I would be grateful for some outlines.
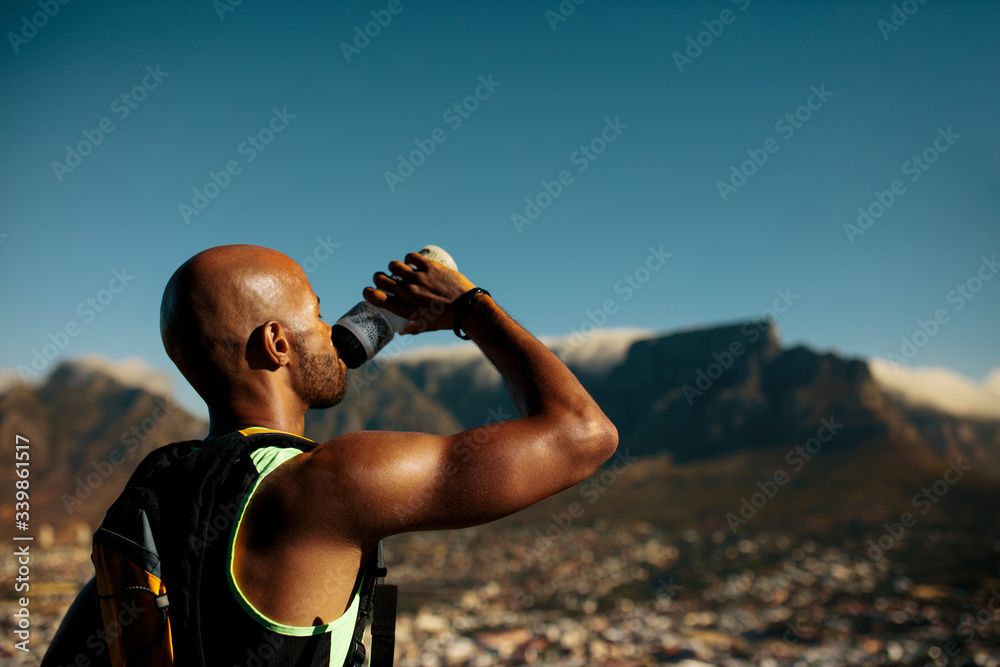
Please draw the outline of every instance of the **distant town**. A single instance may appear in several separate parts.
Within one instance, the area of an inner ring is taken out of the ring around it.
[[[570,527],[543,542],[534,528],[485,526],[455,531],[407,534],[385,540],[389,582],[400,585],[395,664],[401,667],[517,665],[589,666],[702,665],[967,665],[1000,667],[1000,593],[996,588],[972,590],[914,580],[907,559],[933,559],[935,554],[982,550],[986,538],[935,531],[920,544],[903,545],[870,565],[854,556],[865,552],[864,543],[834,545],[775,532],[736,537],[727,531],[664,530],[647,523],[619,524],[598,520],[590,527]],[[54,546],[36,551],[32,584],[33,635],[28,654],[15,648],[11,615],[17,602],[9,596],[16,567],[4,554],[0,656],[10,665],[37,665],[67,606],[93,571],[86,546]],[[1000,542],[994,542],[992,559],[1000,560]]]

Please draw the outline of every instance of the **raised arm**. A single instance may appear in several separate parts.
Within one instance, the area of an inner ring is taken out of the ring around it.
[[[567,367],[555,355],[508,316],[489,296],[477,295],[462,326],[498,370],[522,417],[518,419],[476,427],[449,437],[405,432],[354,432],[335,439],[318,448],[297,468],[298,490],[314,499],[322,493],[326,512],[340,524],[339,529],[363,545],[392,534],[416,530],[455,528],[488,522],[511,514],[589,477],[616,451],[618,432]],[[454,300],[475,286],[464,276],[414,253],[405,258],[417,271],[400,262],[390,263],[390,269],[401,281],[376,273],[376,289],[367,288],[364,295],[370,302],[416,319],[406,331],[451,329]]]

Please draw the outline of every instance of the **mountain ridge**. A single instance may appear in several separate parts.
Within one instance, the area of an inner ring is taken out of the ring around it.
[[[659,480],[641,492],[658,499],[693,470],[700,470],[715,487],[715,498],[705,489],[684,487],[692,499],[688,519],[723,500],[733,501],[741,480],[759,479],[785,463],[773,456],[817,440],[824,423],[843,425],[823,448],[828,464],[814,465],[789,490],[806,483],[826,489],[851,486],[851,476],[872,482],[865,460],[897,468],[896,487],[917,482],[948,460],[961,457],[975,466],[975,477],[988,486],[1000,478],[1000,419],[952,414],[904,400],[877,380],[867,362],[799,346],[784,348],[773,325],[760,322],[739,323],[660,335],[631,330],[626,341],[549,341],[620,430],[620,451],[641,460],[629,468]],[[144,454],[162,444],[205,436],[207,424],[152,390],[163,385],[126,386],[120,373],[108,373],[104,365],[89,360],[59,364],[44,383],[34,387],[17,384],[0,394],[0,436],[12,441],[16,433],[32,437],[33,518],[64,528],[77,521],[94,526]],[[496,372],[473,346],[461,353],[401,354],[390,363],[372,364],[350,373],[347,399],[335,409],[306,413],[306,436],[320,443],[354,430],[408,430],[448,434],[495,420],[495,415],[517,415]],[[802,501],[812,512],[811,524],[835,524],[856,519],[865,503],[855,501],[852,512],[820,512],[806,489]],[[597,342],[610,352],[611,362],[584,348]],[[886,493],[895,509],[905,498],[904,489]],[[13,475],[12,453],[4,451],[3,475]],[[660,504],[664,519],[686,513]],[[623,501],[613,504],[634,515],[646,514]],[[733,462],[742,461],[747,470],[738,474]],[[2,504],[0,515],[9,515],[13,506]]]

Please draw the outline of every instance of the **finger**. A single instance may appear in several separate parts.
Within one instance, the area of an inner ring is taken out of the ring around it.
[[[423,330],[412,323],[407,325],[404,329],[397,333],[401,335],[411,335],[423,332]]]
[[[417,284],[403,281],[402,279],[392,276],[387,276],[381,273],[374,276],[375,288],[388,296],[389,300],[389,305],[407,306],[413,303],[414,299],[426,294],[426,290]]]
[[[363,298],[370,303],[380,307],[385,305],[390,297],[385,292],[369,287],[365,287],[363,290]]]
[[[385,294],[388,298],[392,298],[398,295],[397,288],[401,283],[396,281],[382,273],[376,273],[373,277],[373,281],[375,284],[375,289]]]
[[[392,291],[404,280],[400,277],[387,275],[383,272],[376,272],[373,276],[373,282],[377,288],[383,288]]]
[[[408,318],[412,308],[397,297],[380,290],[367,287],[363,290],[363,296],[367,302],[383,310],[387,311],[404,318]]]
[[[410,253],[406,255],[405,260],[407,264],[417,267],[417,271],[426,271],[429,265],[429,261],[425,256],[418,253]]]
[[[393,260],[388,266],[393,275],[398,276],[405,281],[413,280],[414,269],[406,264],[397,260]]]
[[[401,308],[406,309],[410,307],[407,300],[401,298],[397,295],[383,289],[378,289],[367,287],[363,291],[363,297],[370,303],[386,310],[393,312]]]
[[[429,325],[428,321],[423,317],[418,315],[412,318],[408,324],[403,330],[398,333],[402,334],[417,334],[426,331]]]

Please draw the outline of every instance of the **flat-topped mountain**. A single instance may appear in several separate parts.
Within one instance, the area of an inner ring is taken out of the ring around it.
[[[615,506],[649,520],[682,521],[694,516],[669,503],[678,483],[677,470],[710,470],[713,488],[684,487],[687,508],[710,507],[716,500],[754,491],[752,481],[780,466],[792,470],[796,458],[807,462],[808,448],[822,447],[824,454],[808,471],[809,484],[843,489],[844,511],[834,512],[837,521],[863,517],[875,474],[885,474],[898,488],[887,508],[910,496],[910,487],[957,456],[974,466],[974,477],[994,483],[1000,478],[1000,421],[989,413],[989,399],[977,414],[961,414],[909,400],[898,378],[889,383],[874,376],[869,363],[803,347],[783,348],[775,328],[765,322],[751,322],[659,335],[637,332],[610,332],[546,342],[570,366],[620,430],[620,452],[639,458],[629,471],[646,482],[630,491],[636,501]],[[0,394],[0,437],[11,443],[17,434],[31,438],[32,520],[50,523],[62,531],[78,521],[95,526],[142,456],[161,444],[205,436],[208,425],[172,402],[157,385],[148,381],[130,383],[128,373],[86,360],[62,362],[40,386],[15,383]],[[357,429],[410,430],[447,434],[517,415],[496,371],[473,345],[420,350],[350,372],[347,399],[335,408],[307,413],[306,436],[320,442]],[[13,482],[13,447],[3,448],[1,477]],[[818,499],[813,505],[793,509],[806,513],[831,500]],[[12,519],[13,505],[7,500],[0,513]],[[783,455],[805,446],[807,453]],[[751,489],[738,484],[746,476]]]

